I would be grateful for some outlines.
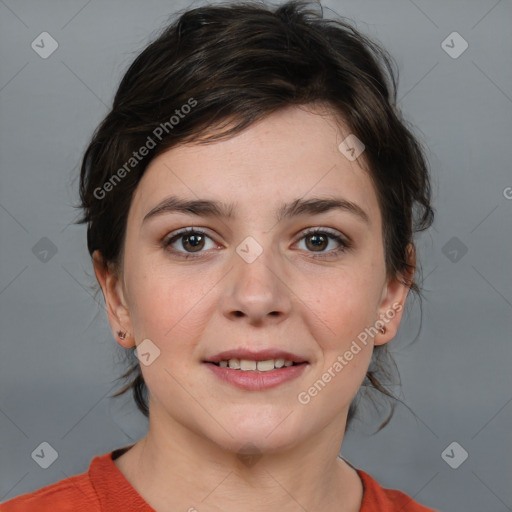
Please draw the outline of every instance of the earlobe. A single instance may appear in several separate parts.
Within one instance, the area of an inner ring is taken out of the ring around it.
[[[374,340],[374,345],[381,345],[389,342],[395,337],[401,322],[406,301],[414,276],[416,260],[414,246],[410,243],[407,249],[407,255],[409,266],[401,275],[389,279],[384,289],[381,303],[378,312],[379,318],[375,324],[379,332]]]
[[[405,296],[403,301],[394,301],[391,306],[380,310],[379,320],[376,321],[376,327],[379,332],[374,339],[374,345],[382,345],[391,341],[395,337],[399,327],[403,313],[405,300]]]
[[[93,253],[93,263],[95,274],[104,296],[106,306],[107,314],[111,328],[116,335],[116,342],[125,348],[131,348],[135,345],[129,312],[126,303],[120,279],[117,272],[109,264],[104,262],[102,255],[98,250]]]

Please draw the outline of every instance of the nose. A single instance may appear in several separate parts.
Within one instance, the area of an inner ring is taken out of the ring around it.
[[[250,325],[256,326],[268,323],[275,324],[279,323],[289,316],[292,309],[292,292],[290,286],[286,281],[280,260],[274,254],[270,249],[266,248],[254,261],[250,262],[244,260],[238,253],[234,252],[233,257],[233,268],[228,274],[221,301],[222,303],[223,314],[232,320],[244,321]]]

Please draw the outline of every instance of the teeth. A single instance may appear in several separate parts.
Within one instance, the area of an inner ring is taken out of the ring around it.
[[[231,369],[246,371],[262,371],[260,372],[270,371],[276,368],[288,367],[295,364],[291,361],[283,359],[272,359],[260,361],[237,359],[233,358],[228,361],[221,361],[217,364],[222,368],[228,367]]]
[[[274,369],[274,360],[270,359],[272,360],[258,361],[257,364],[257,370],[260,371],[270,371]]]
[[[240,369],[245,371],[252,370],[256,370],[257,368],[257,361],[243,360],[244,359],[240,360]]]

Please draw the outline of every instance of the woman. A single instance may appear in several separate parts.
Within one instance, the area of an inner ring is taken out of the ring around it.
[[[428,228],[433,221],[428,170],[423,151],[396,110],[396,81],[386,52],[342,21],[327,21],[309,5],[293,1],[273,9],[249,3],[203,7],[186,12],[137,57],[120,83],[111,111],[98,128],[83,158],[80,190],[89,249],[116,342],[137,354],[137,363],[124,375],[132,380],[118,394],[131,389],[140,410],[149,417],[148,434],[136,444],[93,458],[89,471],[11,500],[0,508],[5,512],[24,510],[286,511],[309,510],[420,512],[429,510],[399,491],[383,489],[373,478],[338,456],[357,391],[363,384],[389,394],[378,378],[386,357],[386,345],[396,335],[410,289],[416,293],[414,232]]]

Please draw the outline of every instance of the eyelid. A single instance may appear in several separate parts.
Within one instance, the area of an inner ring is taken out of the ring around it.
[[[350,241],[346,235],[339,231],[332,228],[323,227],[319,227],[315,226],[316,227],[305,228],[300,232],[298,240],[301,240],[303,237],[311,234],[320,233],[331,235],[334,237],[338,237],[349,243]]]
[[[185,228],[179,229],[168,234],[163,237],[162,242],[165,245],[169,245],[173,239],[178,239],[190,233],[202,235],[209,238],[216,243],[213,236],[209,234],[209,230],[206,228],[191,226]]]
[[[168,240],[173,238],[179,235],[181,235],[193,232],[194,233],[199,233],[204,234],[210,236],[208,233],[209,232],[208,228],[205,228],[197,226],[187,226],[187,227],[175,230],[165,235],[164,240]]]

